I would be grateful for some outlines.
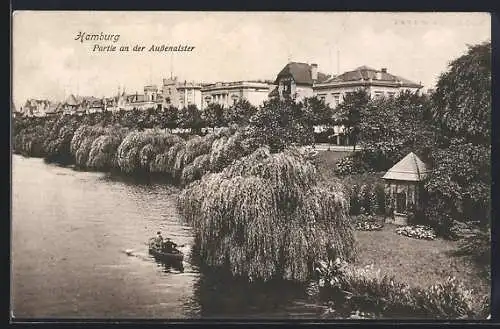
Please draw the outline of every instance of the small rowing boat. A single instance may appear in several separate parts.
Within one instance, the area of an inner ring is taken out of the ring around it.
[[[149,253],[155,258],[164,262],[182,262],[184,257],[184,254],[179,250],[175,248],[172,248],[174,249],[168,251],[160,249],[155,243],[154,238],[152,238],[149,242]]]
[[[166,252],[158,250],[155,248],[149,248],[149,253],[156,258],[165,262],[182,262],[184,257],[183,253],[179,250],[175,250],[171,252]]]

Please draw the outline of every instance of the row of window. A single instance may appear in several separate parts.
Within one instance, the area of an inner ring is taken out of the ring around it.
[[[385,93],[382,91],[375,91],[374,96],[374,98],[381,98],[385,96],[390,97],[390,98],[394,97],[396,93],[394,92],[389,92]],[[341,93],[332,93],[333,105],[336,106],[340,104],[341,98]],[[327,94],[318,94],[318,97],[322,100],[326,102],[326,100]],[[346,92],[345,95],[350,95],[354,93],[355,92]]]

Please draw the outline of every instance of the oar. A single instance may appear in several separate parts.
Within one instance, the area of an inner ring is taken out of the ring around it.
[[[186,246],[186,244],[181,244],[183,245],[177,245],[178,248],[182,248]],[[149,243],[144,243],[144,245],[149,246]]]

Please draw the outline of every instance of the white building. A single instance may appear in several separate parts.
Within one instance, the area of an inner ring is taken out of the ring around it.
[[[378,70],[365,66],[361,66],[351,71],[345,72],[337,76],[326,75],[318,71],[318,65],[295,62],[290,62],[279,72],[275,81],[275,88],[269,95],[283,98],[291,98],[297,101],[301,101],[305,98],[315,96],[323,100],[332,108],[336,108],[344,99],[347,94],[363,89],[373,98],[386,97],[392,97],[401,92],[406,91],[416,92],[422,88],[422,85],[396,75],[389,73],[386,68]],[[348,133],[343,126],[338,127],[334,127],[334,137],[338,144],[342,144],[349,143]],[[325,127],[314,127],[319,133],[327,128]]]
[[[224,107],[228,107],[235,103],[241,99],[245,99],[255,106],[261,105],[264,101],[268,99],[269,92],[271,91],[273,86],[271,82],[265,81],[239,81],[235,82],[216,82],[218,83],[204,85],[201,91],[203,103],[202,109],[210,103],[216,103],[221,105]]]
[[[201,110],[203,105],[202,100],[202,88],[201,84],[199,84],[192,82],[186,82],[186,81],[182,84],[177,84],[178,107],[182,108],[186,107],[190,105],[194,105]]]
[[[422,85],[396,75],[389,73],[385,67],[378,70],[365,66],[361,66],[353,70],[345,72],[338,76],[333,77],[313,85],[313,90],[315,95],[326,102],[330,107],[334,108],[343,101],[344,97],[349,93],[354,92],[360,89],[364,89],[373,98],[392,97],[401,92],[406,91],[416,92],[422,88]]]
[[[408,90],[414,92],[422,88],[422,85],[396,75],[389,73],[386,68],[378,70],[365,66],[361,66],[351,71],[345,72],[337,76],[326,75],[318,71],[318,64],[311,64],[294,62],[290,62],[279,72],[275,82],[277,94],[282,98],[289,97],[299,101],[307,97],[317,96],[318,98],[322,99],[329,105],[334,108],[343,101],[344,97],[349,93],[362,89],[366,90],[372,98],[383,97],[391,97],[400,92]]]

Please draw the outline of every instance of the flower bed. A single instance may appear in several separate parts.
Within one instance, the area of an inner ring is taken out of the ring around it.
[[[400,227],[396,229],[396,233],[405,236],[418,239],[433,240],[436,238],[436,234],[433,229],[427,226],[421,225],[416,225],[414,226],[408,226]]]
[[[356,218],[355,228],[356,230],[365,231],[377,231],[381,230],[384,226],[382,222],[372,215],[361,215]]]

